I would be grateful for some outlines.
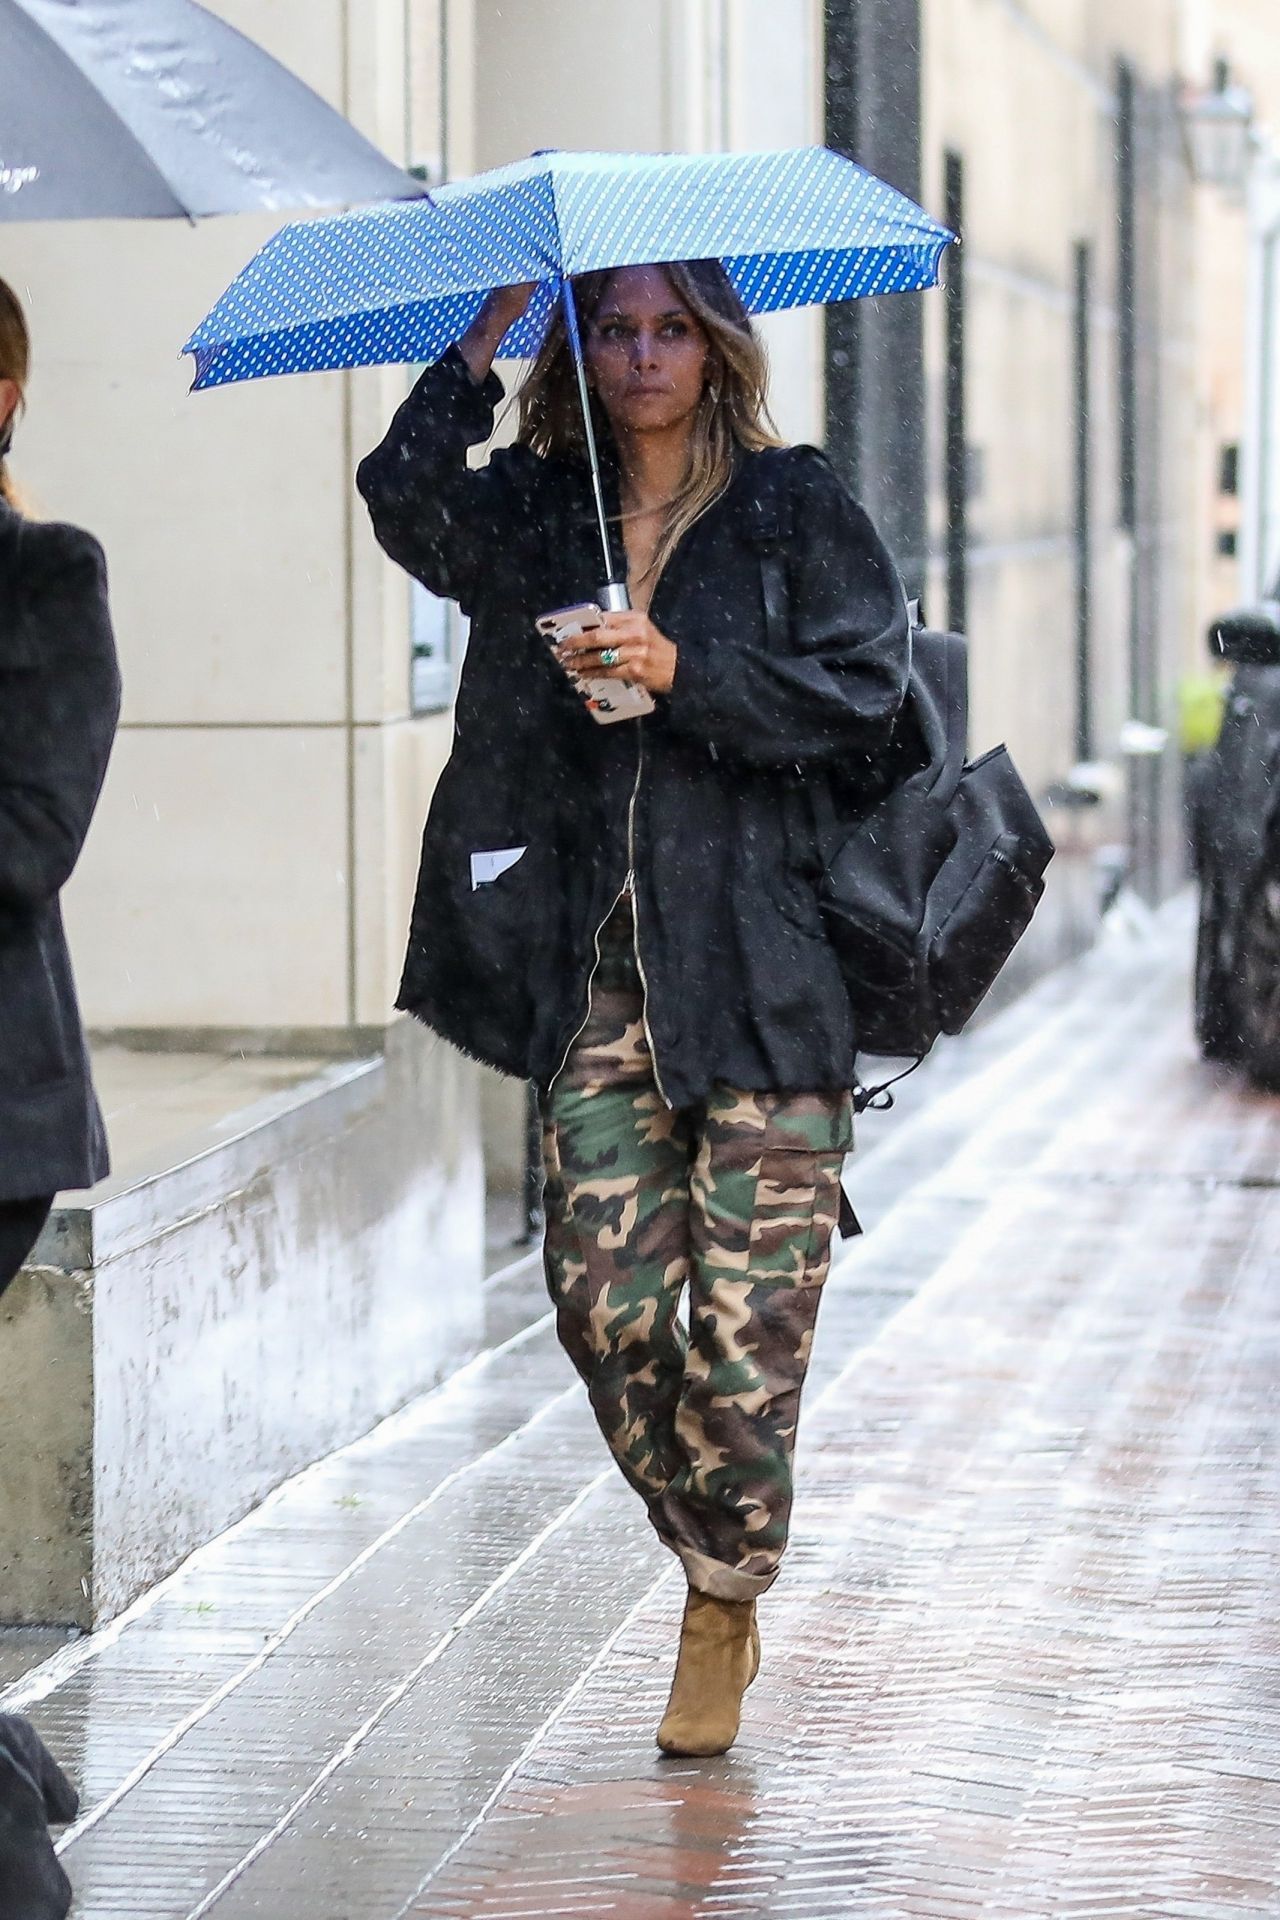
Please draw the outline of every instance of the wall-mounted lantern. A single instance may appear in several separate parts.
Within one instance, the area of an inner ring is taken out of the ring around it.
[[[1213,85],[1205,89],[1186,89],[1179,104],[1191,171],[1197,183],[1213,185],[1235,195],[1244,193],[1252,160],[1254,107],[1250,92],[1231,81],[1228,63],[1221,58],[1215,62]]]

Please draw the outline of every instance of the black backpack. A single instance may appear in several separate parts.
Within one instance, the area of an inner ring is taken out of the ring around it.
[[[794,796],[812,809],[821,870],[816,883],[824,922],[851,997],[860,1052],[921,1060],[941,1033],[958,1034],[984,999],[1032,918],[1055,847],[1004,745],[967,762],[967,647],[963,638],[914,626],[908,688],[891,743],[883,792],[846,812],[839,778],[806,774]],[[757,498],[754,542],[759,553],[769,645],[781,648],[788,620],[785,521],[777,478]],[[863,1107],[885,1089],[859,1090]]]

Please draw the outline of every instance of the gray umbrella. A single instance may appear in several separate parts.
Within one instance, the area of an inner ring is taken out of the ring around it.
[[[0,220],[196,216],[418,197],[426,190],[387,159],[295,75],[193,0],[0,0]]]

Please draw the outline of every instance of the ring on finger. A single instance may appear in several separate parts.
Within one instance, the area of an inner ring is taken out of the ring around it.
[[[620,650],[614,646],[607,646],[602,649],[599,657],[601,665],[607,668],[617,667],[620,660]]]

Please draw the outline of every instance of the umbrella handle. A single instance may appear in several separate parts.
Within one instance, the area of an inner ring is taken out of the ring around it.
[[[630,599],[626,583],[616,577],[590,400],[587,384],[576,303],[570,277],[566,274],[561,277],[561,292],[567,335],[574,366],[583,418],[593,494],[606,576],[606,585],[600,589],[600,604],[607,610],[621,611],[630,609]]]

